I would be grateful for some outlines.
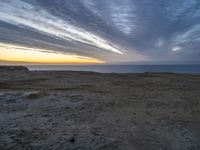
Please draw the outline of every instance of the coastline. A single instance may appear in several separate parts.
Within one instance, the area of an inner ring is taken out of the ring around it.
[[[200,93],[200,74],[155,73],[130,73],[126,74],[85,72],[62,71],[0,71],[0,78],[0,149],[57,149],[96,149],[135,150],[152,150],[157,149],[159,150],[170,149],[174,150],[179,149],[185,150],[192,149],[199,149],[200,138],[200,117],[200,105],[199,101]]]

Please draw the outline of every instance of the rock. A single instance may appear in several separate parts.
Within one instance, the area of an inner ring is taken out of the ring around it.
[[[0,72],[3,71],[28,71],[30,70],[26,67],[22,66],[0,66]]]

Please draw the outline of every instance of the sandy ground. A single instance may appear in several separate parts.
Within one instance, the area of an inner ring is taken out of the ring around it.
[[[126,74],[103,74],[87,72],[39,72],[7,71],[0,71],[0,150],[9,149],[29,150],[33,149],[50,150],[200,150],[200,75],[189,75],[164,73]]]

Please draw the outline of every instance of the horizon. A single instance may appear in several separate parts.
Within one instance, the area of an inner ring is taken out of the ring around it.
[[[200,57],[200,3],[194,0],[192,1],[183,0],[179,1],[165,1],[160,0],[156,1],[150,0],[146,1],[124,0],[112,0],[108,1],[104,0],[100,2],[97,0],[86,0],[66,1],[60,0],[54,1],[38,0],[34,1],[16,0],[1,0],[0,5],[0,65],[18,64],[64,65],[97,65],[140,64],[200,64],[199,55]]]

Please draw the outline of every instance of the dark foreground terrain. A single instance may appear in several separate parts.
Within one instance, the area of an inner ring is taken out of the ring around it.
[[[29,150],[33,149],[50,150],[200,150],[200,75],[192,75],[161,73],[127,74],[105,74],[86,72],[30,72],[23,69],[18,71],[14,69],[8,70],[0,70],[0,150],[9,149]]]

